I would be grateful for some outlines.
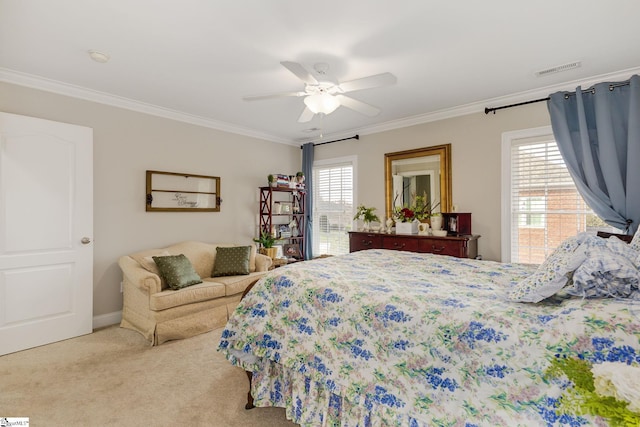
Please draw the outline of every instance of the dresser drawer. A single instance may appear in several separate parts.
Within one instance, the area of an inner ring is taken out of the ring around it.
[[[384,249],[397,250],[417,252],[419,251],[419,240],[410,238],[402,237],[390,236],[382,236],[382,248]]]
[[[350,252],[371,249],[385,249],[437,254],[465,258],[475,258],[477,255],[477,243],[480,236],[476,235],[446,236],[441,237],[433,236],[383,234],[360,232],[349,232]]]
[[[430,253],[441,255],[446,255],[465,258],[468,257],[467,252],[467,242],[463,240],[454,240],[438,239],[426,238],[420,240],[420,245],[419,252]]]
[[[381,238],[383,237],[379,234],[369,233],[357,233],[353,232],[349,234],[349,238],[350,252],[352,252],[370,249],[380,249],[382,246]]]

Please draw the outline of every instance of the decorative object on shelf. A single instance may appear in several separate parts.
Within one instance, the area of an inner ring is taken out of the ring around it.
[[[430,220],[431,224],[431,228],[435,231],[436,230],[440,230],[442,229],[443,219],[442,215],[440,213],[436,213],[431,216]]]
[[[363,220],[364,231],[369,231],[370,223],[375,221],[379,223],[379,217],[373,212],[377,209],[374,207],[366,207],[363,205],[359,205],[357,208],[356,214],[353,219],[356,220]]]
[[[280,225],[279,226],[279,237],[282,239],[293,237],[292,236],[291,230],[288,224],[282,224]]]
[[[289,227],[291,231],[291,237],[298,237],[298,235],[299,235],[297,222],[295,218],[293,218],[289,224]]]
[[[293,211],[291,202],[280,202],[281,209],[281,213],[284,214],[291,214]]]
[[[146,211],[193,212],[219,212],[222,201],[220,197],[220,177],[168,172],[146,170]]]
[[[275,259],[277,255],[277,248],[272,247],[277,239],[271,234],[263,231],[259,238],[253,239],[253,241],[261,245],[260,252],[261,253],[268,256],[273,259]]]
[[[453,213],[443,213],[443,228],[449,231],[450,234],[455,235],[472,235],[471,220],[471,213],[451,212]]]
[[[442,237],[444,237],[448,235],[448,234],[447,230],[439,229],[435,229],[437,230],[432,230],[431,232],[433,236]]]
[[[282,207],[280,202],[274,202],[273,205],[273,214],[281,214],[282,212]]]
[[[273,174],[269,174],[267,178],[270,187],[275,187],[276,185],[276,179]]]
[[[302,256],[299,245],[297,243],[295,244],[285,244],[284,247],[284,255],[288,258],[300,259]]]
[[[292,189],[297,189],[297,183],[295,175],[290,175],[289,178],[289,188]]]
[[[305,187],[305,177],[303,172],[302,171],[298,171],[300,172],[297,172],[295,178],[296,184],[296,188],[300,189],[304,189]]]
[[[271,185],[271,187],[280,188],[289,188],[290,186],[290,180],[289,175],[283,174],[271,174],[274,178],[274,185]]]
[[[396,222],[396,234],[418,234],[418,227],[419,221],[414,219],[413,221],[409,222]]]
[[[559,400],[557,410],[568,414],[581,415],[590,414],[604,418],[613,426],[640,426],[640,367],[629,365],[623,361],[597,363],[592,365],[591,361],[580,358],[555,357],[551,361],[551,365],[545,373],[548,378],[554,381],[567,379],[573,383],[572,387],[566,388]]]
[[[429,235],[430,233],[430,228],[429,223],[425,222],[420,222],[418,225],[418,234],[421,235]]]
[[[391,234],[394,223],[394,222],[393,218],[389,217],[386,220],[386,232]]]
[[[283,246],[281,245],[275,245],[272,247],[276,249],[276,252],[275,259],[280,259],[284,257]]]

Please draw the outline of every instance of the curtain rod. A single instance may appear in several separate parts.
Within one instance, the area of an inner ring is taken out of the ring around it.
[[[314,144],[314,148],[316,146],[333,143],[335,142],[346,141],[344,140],[354,139],[359,140],[360,136],[356,134],[356,135],[350,137],[339,139],[336,140],[323,142]],[[301,146],[300,148],[302,149],[303,147]]]
[[[485,114],[489,114],[491,112],[495,113],[498,110],[519,106],[545,101],[549,101],[550,97],[545,97],[547,98],[542,98],[508,105],[497,107],[485,108]],[[609,84],[609,91],[611,91],[618,87],[629,85],[629,81],[619,83],[613,83]],[[592,87],[581,91],[581,93],[595,93],[595,87]],[[575,91],[570,93],[565,94],[565,99],[575,95]]]

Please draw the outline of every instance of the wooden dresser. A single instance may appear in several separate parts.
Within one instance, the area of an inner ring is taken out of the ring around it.
[[[368,249],[384,249],[399,250],[455,256],[461,258],[474,258],[478,256],[477,245],[480,235],[466,235],[441,237],[433,236],[411,235],[384,234],[380,233],[357,232],[349,232],[350,252],[358,251]]]

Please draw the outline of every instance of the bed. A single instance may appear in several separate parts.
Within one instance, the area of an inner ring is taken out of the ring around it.
[[[558,400],[571,384],[565,377],[550,378],[547,371],[553,359],[574,358],[596,363],[607,360],[640,365],[640,305],[636,281],[624,281],[628,294],[593,298],[593,288],[567,289],[568,278],[598,252],[610,239],[576,237],[564,244],[540,267],[389,250],[370,250],[294,264],[271,271],[247,294],[227,324],[218,347],[231,363],[251,373],[251,393],[255,406],[286,407],[286,417],[303,426],[461,426],[604,425],[597,417],[558,412]],[[538,285],[535,291],[548,295],[538,302],[516,302],[523,288],[530,291],[532,280]],[[554,281],[561,283],[551,292],[547,282]]]

